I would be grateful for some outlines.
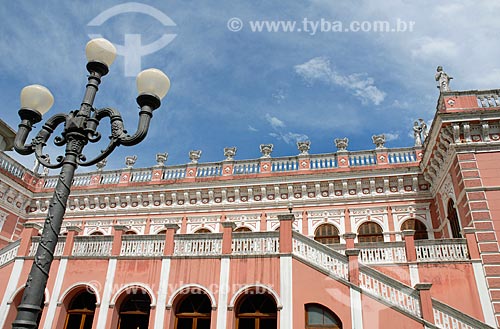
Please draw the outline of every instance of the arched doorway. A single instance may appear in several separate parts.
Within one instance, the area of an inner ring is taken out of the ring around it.
[[[149,319],[151,300],[148,294],[144,291],[139,291],[135,293],[130,293],[125,296],[124,300],[120,303],[119,310],[119,316],[118,329],[149,329]]]
[[[384,240],[383,235],[383,231],[381,227],[381,226],[376,223],[372,222],[365,222],[359,227],[358,232],[358,242],[360,243],[383,242]]]
[[[447,212],[448,216],[448,220],[450,224],[452,238],[462,238],[461,231],[460,233],[461,229],[458,214],[453,200],[451,198],[448,202]]]
[[[69,304],[65,321],[64,329],[91,329],[93,322],[96,305],[96,296],[92,294],[87,291],[83,291],[76,294],[72,299]]]
[[[277,306],[275,300],[268,294],[244,294],[236,305],[235,309],[236,321],[236,329],[277,329]]]
[[[415,230],[414,240],[421,240],[428,239],[428,235],[427,228],[424,223],[417,219],[407,219],[401,226],[401,231],[406,230]]]
[[[305,313],[306,317],[305,322],[305,329],[342,329],[342,323],[337,315],[329,309],[319,304],[305,304]]]
[[[319,226],[318,226],[316,230],[315,231],[315,235],[314,240],[315,240],[323,244],[336,244],[340,243],[339,231],[338,230],[334,225],[330,224],[323,224]]]
[[[175,329],[210,329],[212,305],[208,296],[202,293],[198,293],[196,294],[188,294],[182,297],[175,308]]]

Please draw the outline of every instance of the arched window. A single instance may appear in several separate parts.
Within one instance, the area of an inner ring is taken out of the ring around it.
[[[362,243],[369,242],[382,242],[384,241],[383,237],[382,228],[377,224],[373,222],[365,222],[359,227],[358,232],[358,242]]]
[[[210,329],[211,317],[211,312],[212,308],[210,300],[205,294],[199,293],[195,294],[189,294],[183,297],[176,308],[175,313],[175,329]]]
[[[406,230],[415,230],[414,240],[419,240],[428,239],[427,227],[420,220],[414,219],[407,219],[401,226],[401,231]]]
[[[250,229],[246,227],[242,226],[237,228],[233,231],[236,232],[251,232],[251,229]]]
[[[137,233],[136,232],[132,230],[129,230],[124,233],[126,235],[136,235]]]
[[[67,329],[91,329],[93,321],[96,305],[96,299],[95,295],[90,293],[87,291],[82,291],[75,296],[71,301],[68,308],[64,328]]]
[[[305,306],[306,322],[306,329],[342,329],[342,324],[340,320],[332,311],[325,307],[319,304],[308,304]]]
[[[315,235],[314,239],[319,242],[325,244],[333,244],[340,243],[339,231],[338,230],[334,225],[330,224],[321,224],[315,231]]]
[[[160,235],[163,234],[163,235],[167,233],[167,230],[162,230],[156,233]]]
[[[95,231],[89,235],[94,236],[100,236],[105,235],[101,232],[99,231]]]
[[[458,215],[454,202],[451,198],[448,203],[447,211],[448,215],[448,219],[450,224],[451,230],[452,238],[462,238],[462,236],[460,232],[461,230]]]
[[[149,320],[150,308],[151,300],[148,294],[144,291],[140,291],[136,293],[132,293],[128,294],[120,305],[119,310],[119,320],[118,329],[148,329],[149,324]]]
[[[209,229],[205,228],[200,228],[202,229],[199,229],[193,233],[199,234],[204,233],[211,233],[211,231]]]
[[[236,306],[236,329],[277,329],[277,306],[275,301],[269,294],[245,294]]]

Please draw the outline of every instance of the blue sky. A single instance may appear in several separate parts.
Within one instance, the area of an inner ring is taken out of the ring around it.
[[[146,140],[134,147],[120,147],[109,157],[107,169],[123,168],[125,155],[138,155],[136,168],[155,165],[155,153],[169,152],[168,164],[187,164],[189,150],[202,150],[201,162],[216,162],[224,159],[222,148],[235,145],[238,149],[235,159],[260,158],[259,144],[274,143],[273,157],[298,155],[296,140],[311,140],[311,153],[330,153],[336,150],[333,140],[339,137],[349,137],[349,150],[373,149],[371,135],[385,133],[388,147],[412,146],[414,141],[410,134],[412,124],[417,118],[432,119],[438,95],[434,74],[438,64],[453,78],[451,88],[455,90],[500,88],[500,47],[496,41],[500,26],[497,16],[500,4],[493,1],[346,1],[315,0],[307,1],[144,1],[136,3],[153,7],[174,21],[176,26],[165,26],[155,18],[143,13],[123,13],[110,18],[99,26],[89,26],[89,22],[105,11],[126,1],[42,1],[26,0],[4,2],[0,8],[0,71],[0,92],[4,103],[1,118],[15,128],[18,123],[19,93],[23,86],[36,83],[48,86],[55,98],[55,105],[47,115],[77,109],[82,99],[86,80],[84,48],[90,34],[101,34],[116,45],[123,45],[126,34],[140,34],[142,44],[149,44],[167,34],[175,34],[175,38],[163,48],[141,57],[141,69],[153,67],[163,70],[171,78],[171,89],[160,109],[156,111]],[[96,107],[114,106],[122,112],[128,132],[136,131],[137,114],[135,78],[126,76],[123,56],[118,56],[102,84],[95,102]],[[414,22],[413,31],[401,32],[282,32],[252,32],[251,25],[258,21],[295,21],[300,27],[305,18],[314,23],[341,21],[344,27],[355,21],[387,21],[394,27],[397,21]],[[238,17],[243,24],[240,32],[229,31],[228,20]],[[92,146],[86,152],[88,159],[105,145]],[[11,155],[31,167],[34,158]],[[55,158],[58,150],[52,144],[48,149]],[[107,137],[109,128],[103,123],[101,132]]]

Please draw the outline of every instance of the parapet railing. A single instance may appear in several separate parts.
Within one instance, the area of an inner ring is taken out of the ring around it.
[[[436,239],[434,240],[416,240],[415,243],[417,262],[453,262],[470,261],[466,239]],[[359,259],[360,262],[368,265],[407,263],[405,242],[398,242],[357,243],[355,248],[360,250]],[[340,253],[345,254],[345,245],[339,244],[329,244],[328,247]]]
[[[174,239],[174,256],[214,256],[221,255],[222,251],[222,234],[218,233],[198,233],[193,234],[188,234],[176,235]]]
[[[76,236],[74,242],[72,253],[73,256],[82,257],[105,257],[111,255],[113,240],[113,236]]]
[[[279,254],[279,232],[262,232],[256,233],[238,232],[234,232],[232,236],[232,255],[258,255]]]
[[[457,310],[437,300],[432,299],[433,312],[435,325],[439,328],[446,328],[469,329],[492,329],[492,327]]]
[[[16,242],[11,243],[2,249],[0,251],[0,267],[1,267],[7,264],[11,261],[14,260],[17,255],[19,248],[20,244],[20,240],[14,241]]]
[[[396,149],[382,149],[367,151],[358,151],[352,152],[346,151],[328,154],[302,155],[291,157],[264,158],[248,160],[241,160],[205,163],[191,163],[183,165],[167,166],[158,166],[147,168],[113,170],[109,171],[97,171],[75,175],[73,182],[74,187],[106,185],[125,183],[141,183],[166,180],[178,180],[192,178],[250,175],[269,173],[292,173],[307,170],[313,171],[318,170],[334,170],[340,168],[360,168],[368,166],[401,164],[418,163],[418,159],[414,148],[400,148]],[[22,179],[28,171],[32,175],[43,179],[43,189],[54,189],[58,178],[54,176],[44,176],[33,173],[11,158],[3,152],[0,152],[0,169],[15,177]]]
[[[365,293],[411,316],[422,318],[420,292],[380,272],[360,263],[358,268],[359,272],[359,287]],[[292,252],[294,256],[313,267],[325,273],[346,283],[350,281],[349,258],[325,245],[293,231],[292,236]],[[280,255],[280,232],[234,232],[231,239],[232,255],[266,256],[270,255]],[[189,257],[217,257],[222,255],[223,233],[203,233],[201,234],[182,234],[174,235],[174,248],[172,256]],[[131,257],[158,257],[163,255],[166,241],[166,236],[162,234],[156,235],[122,235],[121,240],[121,247],[118,256]],[[434,319],[437,328],[464,328],[471,329],[476,328],[485,329],[489,326],[447,305],[436,300],[432,300]],[[112,256],[113,236],[75,236],[71,256],[76,257],[107,257]],[[361,258],[369,259],[375,263],[385,261],[390,258],[394,260],[403,260],[402,256],[398,256],[402,251],[401,243],[397,242],[390,247],[390,243],[377,244],[376,246],[363,246],[365,251],[361,250]],[[0,251],[0,267],[15,258],[20,244],[16,241]],[[463,245],[463,239],[454,243],[442,240],[419,241],[419,246],[424,246],[433,250],[434,246],[443,245],[452,246]],[[67,237],[60,237],[56,249],[55,256],[62,256]],[[41,238],[37,236],[32,238],[29,256],[33,256]],[[450,261],[462,257],[467,253],[462,253],[457,256],[447,257]],[[434,256],[433,261],[437,260],[439,256]]]
[[[415,245],[417,261],[422,262],[432,262],[455,261],[462,261],[469,260],[469,256],[466,239],[440,239],[438,240],[416,240]]]
[[[26,171],[26,168],[22,165],[10,157],[2,151],[1,153],[0,151],[0,169],[2,169],[9,173],[15,177],[20,178],[22,179]]]

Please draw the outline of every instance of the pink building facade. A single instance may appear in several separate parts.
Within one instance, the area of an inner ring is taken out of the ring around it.
[[[218,329],[277,328],[493,328],[500,324],[500,251],[497,238],[500,228],[500,90],[481,91],[441,92],[435,117],[428,133],[424,130],[413,147],[395,149],[385,148],[382,136],[374,136],[375,149],[366,151],[348,151],[347,140],[337,139],[337,153],[309,155],[309,143],[299,143],[299,155],[282,158],[272,157],[272,145],[261,145],[262,158],[252,160],[233,160],[235,149],[225,148],[226,159],[218,163],[200,163],[198,152],[190,152],[191,162],[185,165],[164,166],[165,156],[160,154],[155,167],[134,169],[131,158],[126,169],[109,171],[102,168],[94,172],[76,175],[47,287],[39,328],[176,328]],[[29,272],[57,177],[35,174],[2,152],[0,161],[0,328],[10,328]]]

